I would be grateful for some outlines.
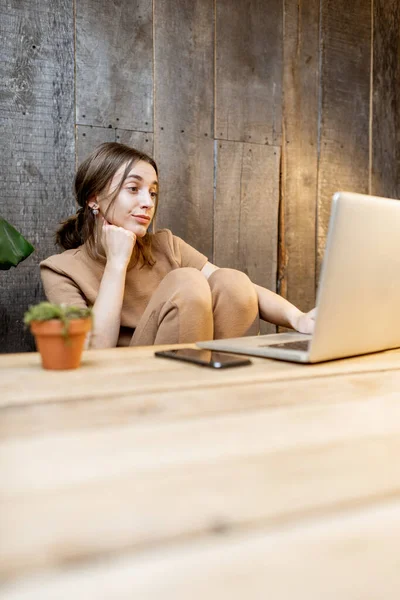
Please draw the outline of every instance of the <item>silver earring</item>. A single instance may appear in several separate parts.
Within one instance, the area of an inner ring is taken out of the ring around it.
[[[96,208],[92,208],[92,214],[95,216],[97,216],[99,212],[100,211]]]

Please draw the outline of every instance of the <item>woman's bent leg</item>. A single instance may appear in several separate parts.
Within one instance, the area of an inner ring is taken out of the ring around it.
[[[254,286],[246,274],[233,269],[221,268],[214,272],[210,277],[208,281],[211,289],[213,302],[214,330],[214,339],[222,339],[234,337],[239,337],[258,334],[260,325],[259,316],[258,296]]]
[[[197,270],[193,268],[179,268],[167,274],[154,293],[131,339],[130,346],[161,344],[188,343],[203,340],[213,339],[213,320],[211,290],[205,277]]]

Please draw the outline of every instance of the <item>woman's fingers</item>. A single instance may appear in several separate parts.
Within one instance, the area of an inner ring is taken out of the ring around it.
[[[312,334],[314,330],[315,322],[315,315],[316,313],[314,308],[313,310],[307,313],[303,313],[300,317],[297,324],[296,329],[300,332],[306,334]]]
[[[132,232],[123,228],[104,221],[102,228],[102,244],[108,260],[121,264],[126,265],[130,258],[136,242],[136,235]]]

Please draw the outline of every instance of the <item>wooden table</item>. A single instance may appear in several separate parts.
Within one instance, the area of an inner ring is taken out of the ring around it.
[[[154,347],[86,352],[81,369],[67,372],[42,371],[37,354],[2,355],[0,366],[0,599],[165,600],[350,600],[368,599],[400,599],[400,350],[313,366],[298,365],[254,358],[252,366],[218,372],[175,361],[153,358]]]

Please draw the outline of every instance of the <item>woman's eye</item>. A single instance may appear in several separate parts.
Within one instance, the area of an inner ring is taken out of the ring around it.
[[[158,197],[158,196],[157,192],[152,192],[151,195],[153,199],[154,197],[154,199]]]
[[[136,186],[130,186],[126,189],[133,191],[131,192],[136,192],[138,191],[138,187]]]

